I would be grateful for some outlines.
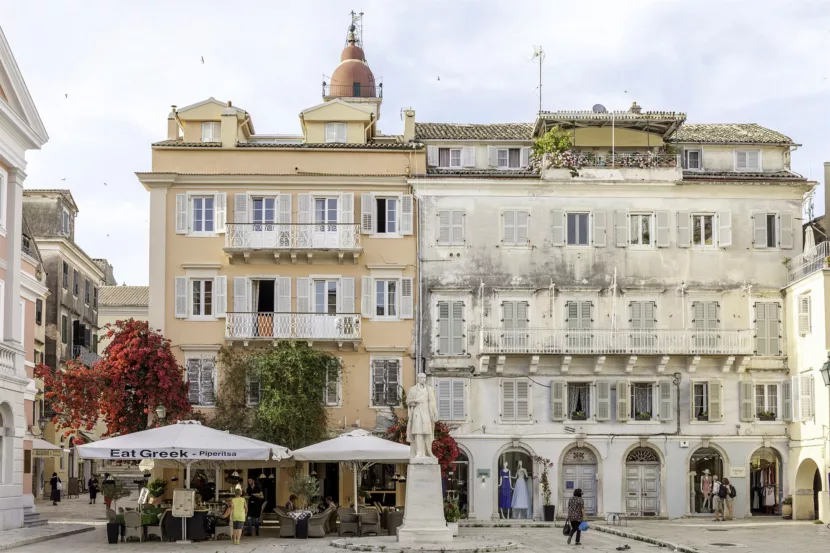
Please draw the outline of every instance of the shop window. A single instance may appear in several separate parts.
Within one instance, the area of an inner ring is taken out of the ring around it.
[[[722,478],[724,464],[720,453],[715,448],[705,447],[696,450],[691,456],[689,470],[694,476],[694,489],[691,498],[690,512],[695,513],[712,513],[714,507],[712,499],[712,495],[715,479]]]

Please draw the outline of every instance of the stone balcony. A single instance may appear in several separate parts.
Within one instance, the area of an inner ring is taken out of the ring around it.
[[[603,154],[584,153],[577,151],[567,151],[557,154],[547,154],[542,161],[542,179],[552,181],[642,181],[671,182],[683,180],[683,172],[679,154],[627,153]]]

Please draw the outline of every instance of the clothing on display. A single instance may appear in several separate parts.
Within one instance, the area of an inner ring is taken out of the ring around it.
[[[500,472],[499,508],[500,509],[511,509],[511,487],[510,474],[508,469],[502,469]]]
[[[751,496],[751,510],[757,513],[774,514],[778,503],[778,484],[777,479],[778,465],[775,460],[760,459],[752,464],[749,484]]]
[[[514,491],[512,499],[512,509],[529,509],[529,495],[527,485],[527,472],[523,469],[519,469],[514,486]]]

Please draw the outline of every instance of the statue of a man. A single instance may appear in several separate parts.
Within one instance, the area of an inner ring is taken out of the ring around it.
[[[426,383],[426,377],[425,373],[418,373],[417,382],[409,391],[407,395],[408,416],[407,435],[407,440],[410,444],[411,452],[411,458],[428,457],[435,458],[432,449],[432,443],[434,439],[434,425],[438,417],[437,406],[433,390]]]

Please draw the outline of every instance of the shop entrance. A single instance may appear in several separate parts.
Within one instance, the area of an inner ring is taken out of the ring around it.
[[[532,492],[533,464],[530,456],[524,449],[510,449],[503,453],[498,459],[498,488],[497,495],[498,499],[497,506],[500,518],[531,519],[533,515]]]
[[[709,447],[703,447],[696,450],[691,456],[689,469],[690,479],[693,485],[690,491],[690,512],[694,514],[707,514],[713,512],[712,492],[715,479],[722,477],[724,469],[723,459],[719,451]]]
[[[443,477],[444,481],[443,485],[445,501],[453,501],[457,503],[463,516],[468,515],[469,463],[467,455],[462,451],[460,451],[455,461],[451,464],[446,476]]]
[[[584,506],[586,515],[595,515],[597,511],[597,495],[596,491],[597,459],[592,450],[577,447],[568,451],[563,461],[563,480],[561,489],[563,490],[563,509],[576,488],[582,489]]]
[[[780,513],[781,495],[781,461],[779,455],[774,449],[766,447],[759,449],[752,455],[750,463],[750,478],[748,483],[750,496],[750,509],[752,514],[756,516],[769,515],[776,515]]]
[[[626,459],[626,513],[631,516],[658,516],[660,507],[660,459],[655,451],[647,447],[638,447],[630,452]]]

